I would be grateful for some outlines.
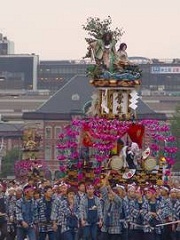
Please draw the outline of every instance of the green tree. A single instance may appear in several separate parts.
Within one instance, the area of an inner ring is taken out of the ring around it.
[[[6,177],[12,175],[14,175],[14,164],[17,160],[21,159],[22,154],[20,150],[17,148],[15,148],[13,149],[8,152],[7,153],[3,158],[2,156],[1,171],[1,177]]]
[[[180,105],[178,105],[172,121],[171,122],[171,129],[172,133],[176,138],[176,146],[178,147],[178,151],[176,155],[176,162],[174,166],[173,165],[173,170],[175,171],[179,171],[180,169],[180,147],[179,149],[180,143]]]
[[[92,41],[92,39],[96,40],[97,39],[101,39],[105,32],[110,32],[113,34],[113,38],[117,41],[119,40],[124,33],[123,29],[121,28],[116,27],[113,31],[111,28],[112,20],[110,16],[109,15],[106,19],[102,20],[100,18],[94,17],[95,18],[91,17],[87,18],[87,23],[82,25],[83,29],[87,32],[90,37],[91,38],[85,38],[85,39],[88,43]]]

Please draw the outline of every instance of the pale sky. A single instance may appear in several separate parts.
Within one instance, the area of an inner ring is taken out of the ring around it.
[[[87,46],[85,39],[87,32],[82,29],[82,25],[85,24],[88,17],[98,17],[102,20],[111,15],[113,23],[112,28],[118,27],[124,29],[125,33],[122,37],[121,42],[125,42],[128,46],[127,52],[129,56],[138,56],[152,58],[180,58],[180,0],[110,0],[112,1],[104,0],[1,0],[0,27],[0,32],[15,44],[15,54],[28,53],[34,53],[40,56],[40,60],[55,60],[80,59],[85,55]]]

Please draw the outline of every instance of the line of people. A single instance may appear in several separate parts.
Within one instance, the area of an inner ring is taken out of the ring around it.
[[[120,185],[110,186],[107,175],[101,181],[98,187],[91,182],[79,182],[76,188],[69,185],[65,182],[61,182],[53,184],[46,180],[35,185],[30,179],[25,186],[13,186],[4,189],[2,184],[0,184],[0,240],[23,240],[27,238],[30,240],[113,240],[133,240],[141,238],[147,240],[176,240],[180,239],[180,188],[169,187],[168,185],[160,186],[149,186],[142,188],[133,184],[125,186]],[[170,222],[176,222],[173,224],[165,225]]]

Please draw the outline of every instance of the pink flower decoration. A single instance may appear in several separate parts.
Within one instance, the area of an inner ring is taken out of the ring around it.
[[[63,144],[65,143],[61,144],[58,144],[57,147],[59,149],[64,149],[68,148],[67,144]]]
[[[174,165],[175,161],[174,159],[170,157],[166,157],[166,160],[169,165]]]
[[[170,142],[174,142],[175,141],[175,137],[174,136],[170,136],[166,138],[166,141]]]
[[[65,160],[67,158],[63,155],[57,157],[59,161],[60,160]]]
[[[95,168],[94,171],[95,174],[100,174],[102,169],[101,167],[97,167],[99,168]]]
[[[60,142],[57,146],[61,153],[58,159],[63,160],[67,159],[71,159],[72,163],[77,159],[77,161],[81,158],[81,143],[79,140],[82,130],[87,128],[90,132],[93,139],[92,153],[90,150],[91,158],[100,165],[109,158],[109,153],[113,146],[113,144],[117,139],[122,137],[127,131],[132,123],[131,121],[120,121],[117,119],[109,120],[105,118],[94,117],[86,119],[73,119],[70,125],[65,126],[61,133],[59,134]],[[169,162],[166,162],[170,165],[174,163],[174,159],[171,157],[177,152],[177,148],[173,146],[169,146],[175,139],[170,133],[170,129],[167,124],[157,120],[143,120],[138,122],[146,127],[146,133],[149,139],[148,144],[150,147],[152,153],[155,157],[159,151],[163,151],[166,158],[169,158]],[[81,168],[83,163],[77,162],[77,167]],[[158,143],[162,141],[166,142],[163,146]],[[93,169],[98,173],[99,171],[97,167]],[[69,150],[73,150],[70,152]]]
[[[78,181],[81,181],[83,178],[83,174],[82,173],[78,173]]]
[[[98,155],[97,157],[96,155],[96,159],[98,162],[102,162],[104,158],[103,156]]]
[[[169,169],[165,171],[165,175],[168,176],[170,176],[171,172]]]
[[[76,148],[77,147],[77,143],[75,142],[71,142],[70,147],[72,148]]]
[[[66,167],[64,166],[60,166],[59,168],[61,172],[66,172]]]
[[[96,179],[95,177],[94,184],[97,185],[100,183],[100,180],[101,182],[100,178],[97,177]]]
[[[73,159],[77,159],[79,156],[80,155],[76,152],[72,152],[74,153],[71,153],[70,158]]]
[[[78,170],[79,169],[82,168],[83,164],[82,162],[78,162],[77,165]]]
[[[149,147],[154,151],[158,151],[159,150],[159,146],[155,144],[153,144]]]

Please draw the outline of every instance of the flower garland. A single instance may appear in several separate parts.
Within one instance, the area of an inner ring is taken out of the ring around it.
[[[116,119],[112,120],[107,120],[109,119],[94,117],[96,118],[80,119],[74,119],[71,124],[65,127],[59,136],[59,143],[57,146],[59,153],[58,159],[60,160],[60,171],[66,173],[70,169],[77,169],[78,173],[78,180],[83,178],[82,172],[82,168],[85,160],[87,165],[91,161],[93,165],[90,167],[94,169],[94,172],[97,176],[101,173],[104,163],[108,161],[109,157],[110,151],[113,147],[115,142],[126,134],[129,128],[133,123],[129,121],[120,121]],[[175,162],[175,155],[178,149],[175,145],[175,137],[171,135],[170,128],[166,123],[161,121],[155,120],[143,120],[136,123],[145,126],[146,135],[150,140],[145,144],[149,146],[154,157],[164,156],[167,164],[167,168],[170,169]],[[81,140],[85,135],[86,141]]]
[[[31,170],[33,166],[33,161],[29,159],[23,159],[25,160],[20,160],[15,162],[14,168],[15,176],[18,178],[24,177],[28,175],[28,174]],[[34,161],[37,163],[40,167],[41,165],[41,170],[42,168],[44,172],[46,171],[47,167],[45,163],[45,161],[39,159]]]

